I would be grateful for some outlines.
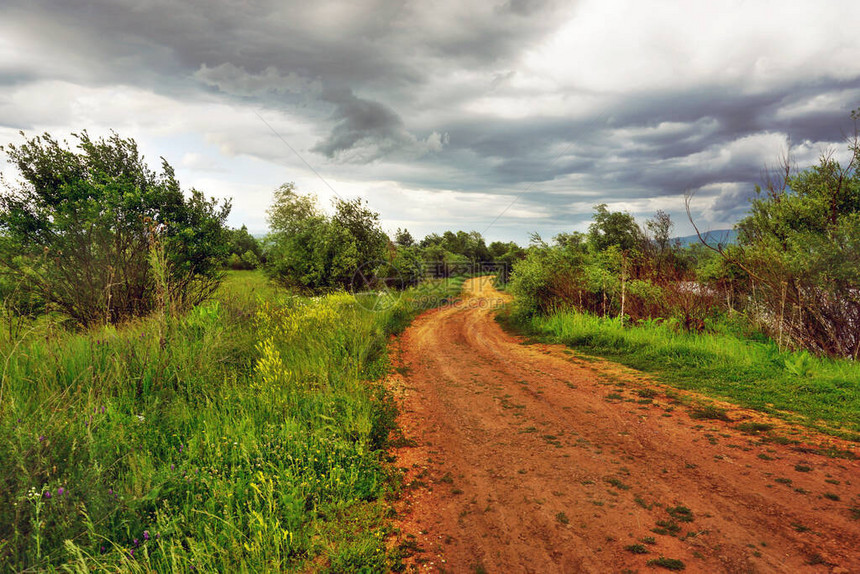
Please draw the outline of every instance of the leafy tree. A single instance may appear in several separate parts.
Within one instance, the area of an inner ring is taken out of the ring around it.
[[[652,234],[653,240],[658,250],[658,255],[662,255],[671,247],[670,242],[671,233],[674,225],[669,214],[661,210],[657,210],[654,218],[646,221],[645,225],[648,231]]]
[[[340,288],[350,288],[356,272],[361,268],[380,264],[386,257],[388,238],[380,227],[378,214],[369,209],[361,199],[335,201],[335,214],[330,217],[321,212],[314,196],[298,194],[293,183],[283,185],[275,192],[274,201],[268,212],[271,233],[267,239],[267,271],[271,277],[285,285],[309,291],[321,291]]]
[[[379,214],[369,209],[366,202],[360,198],[348,200],[338,198],[334,200],[335,213],[331,221],[333,225],[345,232],[345,239],[355,251],[356,264],[365,264],[374,260],[378,261],[384,258],[389,239],[386,234],[382,231],[379,219]]]
[[[856,359],[860,357],[860,256],[860,141],[855,138],[849,145],[852,155],[847,165],[842,165],[829,155],[822,156],[818,165],[793,175],[786,165],[786,177],[770,184],[753,199],[749,215],[738,223],[739,249],[725,251],[727,258],[743,268],[751,277],[761,304],[766,308],[772,332],[781,341],[790,339],[816,352]]]
[[[249,233],[246,226],[242,225],[240,229],[229,229],[227,233],[229,245],[228,249],[229,255],[228,266],[233,269],[255,269],[260,263],[263,256],[261,243]]]
[[[587,245],[588,237],[583,233],[574,231],[570,233],[558,233],[553,239],[556,245],[573,251],[584,252],[587,250]]]
[[[155,173],[146,164],[133,139],[124,139],[113,133],[109,138],[94,140],[85,131],[75,135],[77,151],[46,134],[32,138],[20,146],[10,145],[4,149],[10,163],[17,167],[22,179],[16,187],[4,181],[5,192],[0,196],[0,254],[5,272],[23,291],[40,298],[84,326],[104,322],[114,323],[149,312],[166,299],[179,306],[194,305],[209,296],[220,282],[220,269],[226,253],[225,221],[230,209],[229,200],[222,205],[193,189],[185,198],[171,166],[162,158],[162,173]],[[154,274],[149,257],[153,249],[160,254],[160,266]],[[161,293],[156,294],[157,279]]]
[[[399,227],[395,233],[395,244],[402,247],[409,247],[415,244],[415,240],[411,234],[407,229],[400,229]]]
[[[612,246],[616,246],[621,252],[636,250],[642,244],[643,235],[633,216],[625,212],[610,212],[605,204],[596,205],[593,217],[593,222],[589,227],[588,233],[589,241],[597,251],[602,251]]]

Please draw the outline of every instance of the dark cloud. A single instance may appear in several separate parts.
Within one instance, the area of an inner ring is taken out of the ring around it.
[[[359,148],[373,148],[374,159],[400,147],[415,144],[415,139],[406,130],[403,120],[391,109],[380,103],[356,97],[350,90],[330,90],[323,96],[323,100],[335,105],[334,118],[337,122],[329,135],[311,149],[332,158],[341,153]]]
[[[130,85],[185,102],[208,96],[236,106],[297,119],[309,161],[336,174],[369,181],[388,180],[415,189],[528,195],[516,203],[535,210],[552,207],[542,221],[588,217],[591,212],[574,214],[596,194],[604,200],[641,206],[697,188],[711,201],[710,209],[728,222],[745,208],[749,190],[787,143],[811,146],[837,143],[850,125],[848,113],[860,104],[860,72],[810,59],[816,45],[796,48],[801,39],[793,37],[786,73],[767,72],[780,67],[750,48],[735,47],[729,38],[704,56],[745,50],[727,70],[706,62],[694,82],[680,73],[649,84],[647,76],[626,81],[601,43],[591,54],[572,53],[552,62],[548,72],[537,73],[528,58],[567,22],[587,17],[596,5],[539,0],[499,0],[495,2],[370,0],[365,3],[216,0],[173,2],[166,0],[7,0],[0,9],[0,22],[16,47],[15,58],[0,63],[0,127],[61,124],[66,119],[48,109],[20,111],[28,99],[15,91],[42,82],[61,81],[88,87]],[[637,66],[659,68],[666,62],[649,59],[642,46],[620,34],[609,48],[632,52]],[[621,74],[622,88],[573,73],[581,70]],[[692,74],[693,56],[668,49],[658,53]],[[643,29],[663,22],[642,22]],[[850,43],[840,49],[855,54]]]

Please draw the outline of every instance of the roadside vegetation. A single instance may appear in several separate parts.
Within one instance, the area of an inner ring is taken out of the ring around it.
[[[671,240],[673,222],[663,211],[640,227],[629,213],[610,211],[606,205],[597,205],[589,232],[561,234],[550,243],[535,235],[524,259],[515,265],[508,289],[517,299],[508,321],[531,334],[658,374],[662,380],[772,413],[784,411],[802,416],[808,425],[823,423],[834,432],[860,439],[860,182],[860,139],[849,141],[850,160],[844,166],[827,154],[814,166],[798,172],[789,166],[771,178],[752,201],[749,214],[737,224],[738,242],[726,246],[709,240],[686,248]]]
[[[0,426],[0,457],[4,462],[0,476],[0,560],[10,571],[48,569],[65,564],[78,569],[113,569],[175,571],[292,570],[313,563],[317,569],[385,571],[395,563],[384,545],[388,526],[386,497],[396,485],[383,457],[396,412],[378,379],[387,371],[386,337],[405,326],[416,310],[409,292],[383,310],[369,310],[347,293],[304,299],[273,289],[252,272],[233,273],[216,298],[180,317],[162,313],[118,327],[106,326],[70,334],[47,321],[23,338],[3,340],[2,419]]]
[[[387,337],[403,329],[417,312],[456,298],[463,278],[436,279],[402,291],[379,285],[353,296],[341,281],[307,288],[277,274],[285,265],[277,236],[264,241],[225,225],[230,202],[220,204],[196,191],[182,192],[166,160],[159,175],[148,169],[133,140],[113,136],[95,141],[84,132],[73,149],[45,134],[5,151],[22,176],[0,196],[2,326],[0,340],[0,571],[389,571],[399,560],[386,546],[391,517],[387,499],[399,486],[384,454],[397,413],[380,380],[388,370]],[[369,221],[372,233],[378,231],[378,217],[357,201],[339,206],[339,221]],[[362,248],[389,243],[382,232],[357,240],[358,224],[349,239]],[[372,250],[360,251],[351,263],[359,267]]]
[[[516,327],[544,340],[567,345],[589,355],[600,356],[643,371],[658,374],[658,379],[679,388],[692,390],[782,417],[788,417],[828,433],[860,442],[860,367],[855,362],[815,356],[805,351],[780,350],[776,342],[760,337],[751,337],[730,323],[712,324],[711,329],[700,332],[684,330],[673,320],[644,320],[632,325],[617,318],[604,318],[574,311],[561,311],[553,314],[517,318]]]

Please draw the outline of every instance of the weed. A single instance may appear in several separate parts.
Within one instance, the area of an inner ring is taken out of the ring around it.
[[[729,418],[725,409],[720,408],[713,405],[706,405],[693,408],[690,414],[691,418],[695,419],[714,420],[723,420],[721,421],[731,422],[731,419]]]
[[[606,396],[607,401],[608,400],[619,400],[623,399],[623,396],[617,393],[611,393]]]
[[[644,545],[640,544],[634,544],[623,547],[626,550],[634,554],[645,554],[649,553],[648,549]]]
[[[774,481],[781,484],[790,485],[793,483],[792,479],[780,477],[781,478],[775,478]]]
[[[839,495],[832,493],[828,492],[821,495],[825,498],[835,501],[839,501],[840,499]]]
[[[198,571],[307,571],[311,565],[329,564],[329,571],[388,571],[398,560],[383,541],[391,517],[385,498],[395,473],[385,470],[385,447],[399,435],[393,431],[397,408],[378,380],[388,370],[387,337],[407,324],[416,311],[405,303],[373,313],[344,293],[315,298],[288,297],[257,274],[232,274],[216,299],[181,316],[164,314],[117,327],[99,327],[83,332],[56,331],[20,342],[12,352],[1,339],[0,348],[6,366],[0,436],[0,460],[9,461],[0,471],[0,534],[3,566],[13,571],[81,570],[74,556],[91,556],[90,570],[125,571],[133,549],[136,571],[189,570],[192,564]],[[40,509],[25,502],[30,488],[39,495]]]
[[[619,479],[614,477],[605,477],[604,481],[613,486],[621,490],[629,490],[631,487],[623,482]]]
[[[750,434],[757,434],[769,431],[775,427],[773,425],[768,423],[754,422],[743,422],[736,425],[735,424],[735,428],[745,433]]]
[[[679,525],[675,522],[671,520],[658,520],[656,523],[656,527],[652,529],[652,533],[653,532],[660,535],[664,535],[675,536],[679,533],[681,529]]]
[[[814,553],[809,556],[807,560],[807,564],[812,565],[816,565],[829,564],[824,557],[817,553]]]
[[[656,539],[653,537],[644,537],[640,539],[642,543],[652,545],[656,545]]]
[[[799,472],[810,472],[814,469],[812,467],[804,464],[799,464],[795,465],[794,469]]]
[[[681,560],[660,556],[660,558],[648,560],[647,564],[650,566],[655,566],[676,571],[684,570],[686,566]]]
[[[791,523],[791,525],[797,532],[801,532],[801,533],[810,531],[811,529],[808,527],[802,524],[794,522],[795,523]]]
[[[561,524],[565,525],[569,524],[570,520],[564,512],[560,512],[555,515],[556,520]]]
[[[684,506],[679,505],[674,507],[667,507],[666,512],[675,520],[682,522],[692,522],[694,519],[692,511],[688,508]]]

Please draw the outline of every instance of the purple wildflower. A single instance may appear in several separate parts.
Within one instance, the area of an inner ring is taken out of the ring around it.
[[[175,469],[175,465],[173,464],[171,464],[170,467],[171,470],[174,470]]]
[[[109,488],[109,491],[108,491],[110,495],[113,495],[114,493],[112,488]]]
[[[102,406],[101,409],[101,413],[104,414],[105,412],[105,406]]]
[[[143,538],[148,541],[150,538],[150,534],[148,530],[144,530],[143,533]]]
[[[62,487],[59,487],[57,493],[60,496],[64,495],[65,491],[66,490]]]
[[[52,497],[52,495],[50,491],[48,491],[44,493],[44,497],[47,499],[53,498]]]
[[[44,435],[40,435],[38,439],[40,443],[44,441],[46,437]]]
[[[135,538],[134,537],[133,542],[136,548],[137,547],[139,546],[139,539]]]

